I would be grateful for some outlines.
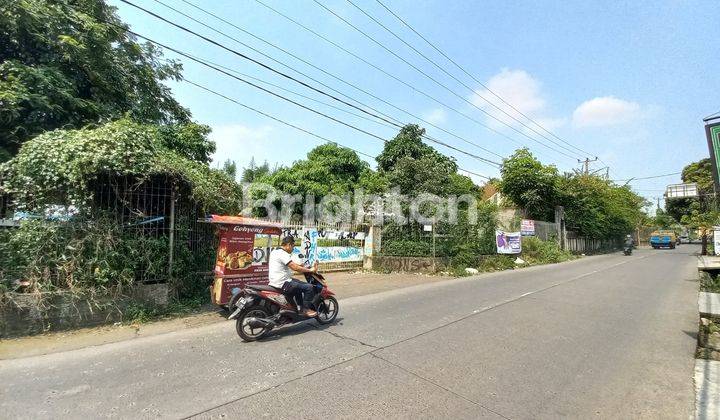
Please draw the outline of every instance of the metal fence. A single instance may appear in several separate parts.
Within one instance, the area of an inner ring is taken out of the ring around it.
[[[566,238],[566,249],[573,253],[580,254],[593,254],[613,251],[621,248],[623,243],[622,239],[596,239],[580,237]]]
[[[191,198],[189,187],[182,181],[166,176],[152,176],[141,181],[129,176],[100,176],[91,183],[92,199],[82,207],[65,202],[32,207],[25,203],[19,203],[7,195],[0,197],[0,226],[6,229],[17,229],[23,221],[33,221],[35,230],[41,232],[45,229],[55,229],[58,244],[63,241],[81,241],[84,236],[94,234],[97,239],[111,234],[121,253],[132,249],[140,262],[129,261],[128,268],[134,277],[135,283],[149,284],[174,282],[178,292],[192,294],[192,290],[204,288],[203,274],[211,270],[214,257],[216,239],[213,227],[199,220],[205,217],[202,206]],[[17,264],[0,268],[0,277],[6,284],[14,284],[32,276],[32,271],[39,267]],[[45,278],[54,285],[62,285],[71,282],[74,274],[52,260],[43,269]],[[93,260],[93,264],[113,266],[112,262]],[[109,259],[114,259],[116,267],[119,257],[110,255]],[[73,270],[86,270],[89,268],[76,266]],[[104,252],[106,257],[113,252]]]
[[[535,231],[535,236],[544,241],[557,240],[558,225],[557,223],[541,221],[534,221]]]

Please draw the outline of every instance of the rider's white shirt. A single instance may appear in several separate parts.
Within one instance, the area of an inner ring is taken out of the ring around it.
[[[274,287],[281,288],[285,282],[292,280],[292,271],[288,265],[291,260],[291,254],[282,249],[279,248],[272,251],[269,258],[269,285]]]

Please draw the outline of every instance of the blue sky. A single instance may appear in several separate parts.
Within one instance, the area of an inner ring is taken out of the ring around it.
[[[708,156],[702,118],[720,110],[720,57],[717,40],[716,3],[708,1],[426,1],[384,0],[388,6],[501,97],[563,139],[601,159],[590,166],[595,170],[609,164],[611,179],[625,179],[680,171],[686,163]],[[549,145],[548,141],[508,118],[384,31],[345,0],[318,0],[459,95],[448,92],[357,32],[310,0],[263,1],[422,91],[476,120],[468,119],[419,94],[280,17],[253,0],[187,0],[398,107],[404,109],[504,157],[524,143],[545,163],[555,163],[562,171],[580,167],[575,159],[585,155],[575,150],[571,158],[539,145],[520,133]],[[170,84],[178,100],[191,110],[196,121],[213,126],[213,138],[218,144],[217,162],[232,158],[242,167],[251,159],[289,165],[321,141],[182,82]],[[382,142],[282,101],[183,58],[185,77],[275,116],[373,156],[381,150]],[[115,0],[110,0],[131,28],[141,34],[235,70],[327,102],[332,101]],[[237,29],[207,16],[180,0],[162,1],[354,98],[404,122],[417,122],[412,118],[260,42]],[[518,119],[522,118],[441,57],[372,0],[356,0],[357,4],[472,88]],[[296,73],[168,9],[153,0],[133,0],[140,5],[288,73]],[[389,140],[397,131],[302,99],[306,103]],[[660,196],[665,185],[681,181],[679,176],[632,182],[637,191],[648,198]],[[497,168],[437,145],[439,151],[454,156],[462,168],[495,177]],[[430,126],[427,133],[452,145],[492,160],[499,158]],[[516,131],[490,118],[468,102],[509,123]],[[517,144],[480,126],[478,121],[517,140]]]

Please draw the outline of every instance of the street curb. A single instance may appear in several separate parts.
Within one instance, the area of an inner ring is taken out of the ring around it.
[[[700,359],[696,359],[695,364],[694,377],[696,398],[695,411],[695,418],[701,420],[720,419],[720,362],[711,360]]]

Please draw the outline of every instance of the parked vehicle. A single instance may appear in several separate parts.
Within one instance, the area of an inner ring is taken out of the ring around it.
[[[229,319],[236,319],[236,332],[245,341],[255,341],[266,335],[275,327],[304,321],[310,319],[299,312],[294,297],[285,294],[279,289],[266,285],[247,284],[242,290],[235,290],[228,306],[231,312]],[[323,276],[318,273],[308,273],[304,275],[308,282],[316,286],[317,291],[313,303],[314,308],[317,313],[316,320],[321,324],[329,324],[335,320],[339,311],[339,306],[334,294],[327,286]]]
[[[650,241],[650,245],[655,249],[662,248],[667,248],[674,249],[676,245],[677,239],[675,232],[668,230],[659,230],[651,233]]]

